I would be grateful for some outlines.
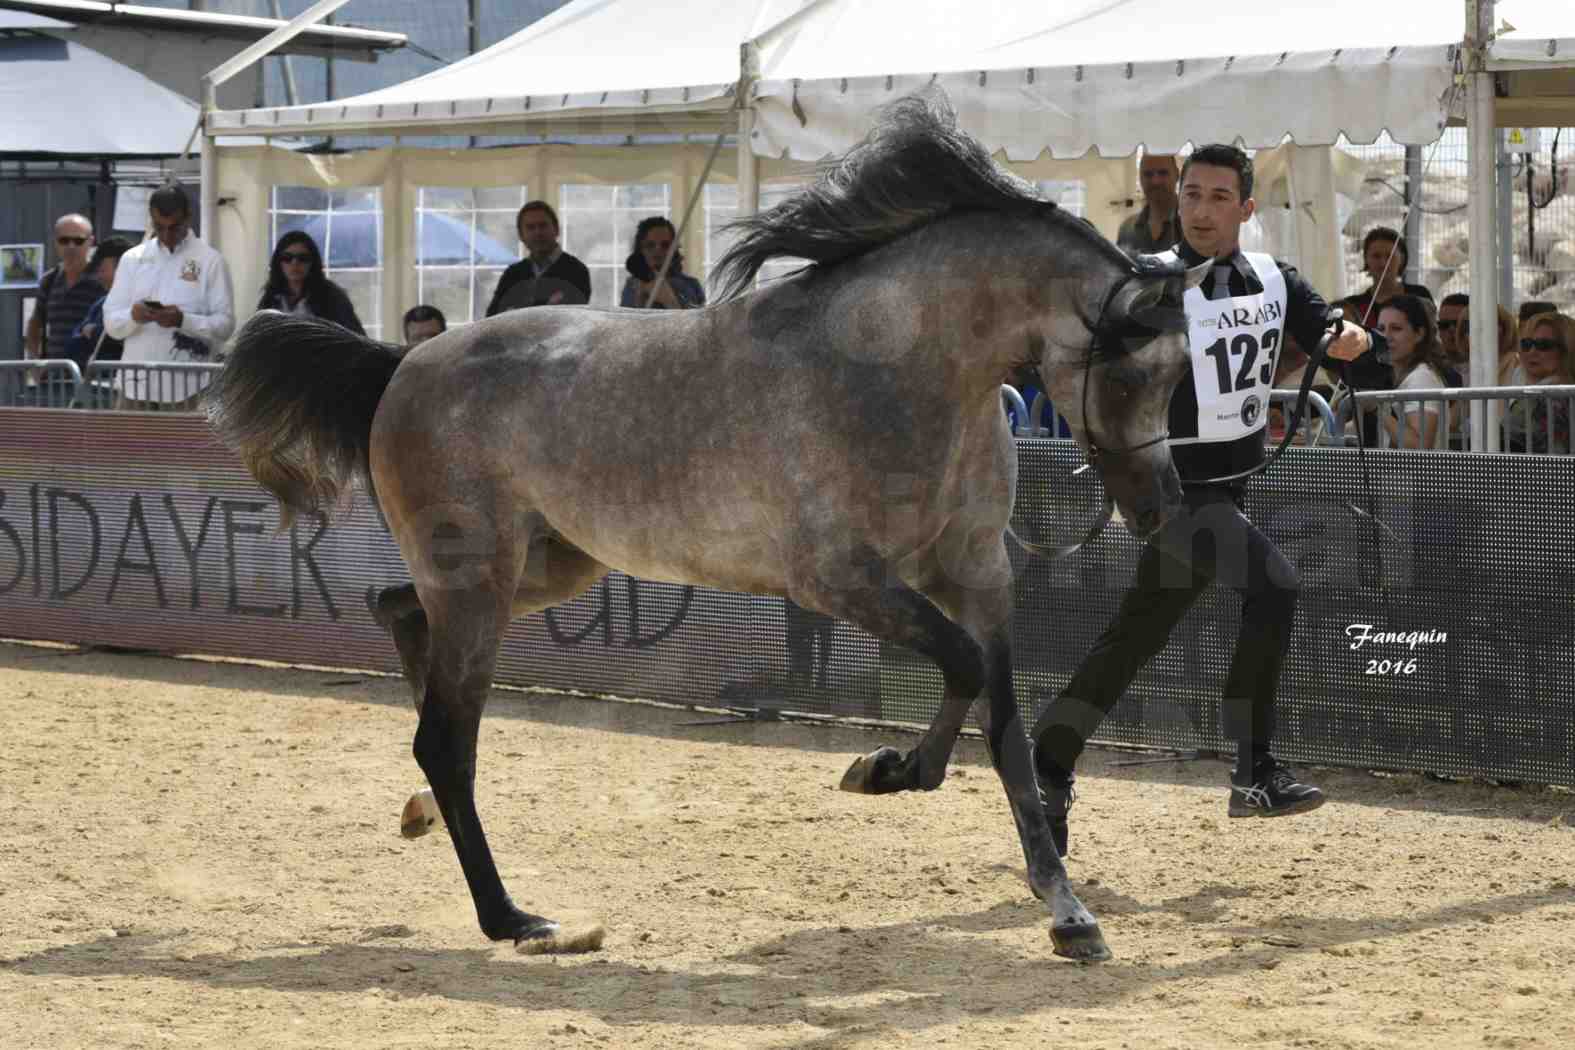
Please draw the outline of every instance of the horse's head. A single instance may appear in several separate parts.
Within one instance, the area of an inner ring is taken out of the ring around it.
[[[1159,528],[1179,504],[1181,489],[1167,443],[1169,406],[1175,387],[1188,371],[1188,331],[1182,296],[1202,281],[1209,269],[1206,263],[1190,270],[1149,257],[1123,267],[1094,267],[1102,275],[1062,282],[1072,301],[1047,334],[1039,368],[1057,411],[1066,418],[1134,535],[1145,537]]]

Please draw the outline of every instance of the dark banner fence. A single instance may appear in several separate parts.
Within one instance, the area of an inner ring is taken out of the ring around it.
[[[1375,513],[1390,532],[1379,537],[1344,504],[1364,505],[1361,460],[1349,449],[1292,449],[1248,494],[1250,513],[1296,563],[1303,583],[1296,632],[1283,681],[1278,751],[1286,758],[1379,769],[1420,770],[1575,785],[1575,458],[1391,452],[1368,453]],[[362,500],[332,525],[308,520],[279,535],[274,505],[196,417],[0,409],[0,635],[397,671],[392,643],[369,619],[366,589],[407,579],[398,552],[376,511]],[[940,693],[939,673],[914,655],[776,599],[650,583],[615,574],[582,597],[512,625],[500,656],[499,681],[713,706],[763,708],[903,722],[928,722]],[[1113,614],[1140,547],[1117,525],[1065,563],[1019,560],[1015,664],[1019,697],[1036,711],[1056,693]],[[1205,594],[1104,725],[1099,739],[1179,748],[1218,747],[1218,699],[1239,623],[1239,600],[1216,587]],[[1098,507],[1098,482],[1071,474],[1082,455],[1066,441],[1021,440],[1017,530],[1027,538],[1063,543],[1079,535]]]

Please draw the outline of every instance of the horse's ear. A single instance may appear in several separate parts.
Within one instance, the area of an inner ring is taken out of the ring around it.
[[[1192,276],[1173,272],[1157,276],[1138,276],[1130,279],[1116,295],[1107,312],[1106,321],[1116,326],[1134,324],[1158,331],[1185,331],[1186,322],[1180,282]]]
[[[1161,275],[1156,277],[1136,276],[1128,280],[1116,294],[1108,309],[1106,320],[1111,323],[1122,324],[1144,315],[1161,305],[1172,277]]]
[[[1184,289],[1189,290],[1200,287],[1213,265],[1212,260],[1205,260],[1196,266],[1187,269],[1184,278]]]

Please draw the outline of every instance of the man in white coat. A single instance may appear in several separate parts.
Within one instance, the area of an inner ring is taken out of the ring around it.
[[[105,326],[111,337],[124,341],[122,361],[128,364],[167,362],[211,362],[235,328],[232,281],[224,258],[190,231],[191,206],[187,194],[177,184],[156,189],[149,201],[155,237],[125,253],[104,308]],[[207,375],[165,374],[131,368],[117,376],[117,409],[180,410],[191,409],[208,380]]]

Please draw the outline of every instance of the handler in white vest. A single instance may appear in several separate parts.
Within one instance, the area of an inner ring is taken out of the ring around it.
[[[1172,396],[1169,424],[1170,448],[1184,487],[1186,510],[1149,539],[1118,613],[1063,691],[1038,720],[1032,733],[1045,804],[1062,855],[1066,854],[1067,816],[1073,800],[1073,768],[1083,746],[1205,588],[1214,581],[1231,587],[1243,597],[1243,619],[1221,701],[1222,734],[1238,746],[1228,808],[1229,816],[1276,816],[1314,810],[1325,800],[1319,788],[1302,783],[1271,756],[1276,689],[1291,633],[1299,582],[1295,568],[1243,512],[1243,482],[1224,479],[1260,464],[1265,456],[1265,424],[1278,354],[1288,329],[1305,349],[1315,347],[1326,330],[1327,302],[1293,269],[1265,255],[1240,252],[1240,227],[1254,212],[1252,162],[1232,145],[1210,145],[1191,153],[1182,170],[1179,212],[1183,240],[1167,255],[1193,267],[1212,257],[1215,271],[1184,300],[1190,324],[1192,371]],[[1394,385],[1386,348],[1379,334],[1346,322],[1328,352],[1355,389],[1387,389]]]
[[[183,188],[169,184],[150,195],[150,214],[156,236],[122,255],[114,284],[103,308],[108,335],[124,341],[123,362],[211,362],[235,328],[232,281],[224,258],[189,230],[191,204]],[[192,408],[208,377],[150,375],[139,368],[117,374],[118,408]]]

